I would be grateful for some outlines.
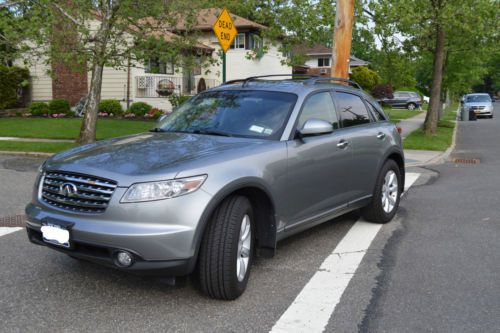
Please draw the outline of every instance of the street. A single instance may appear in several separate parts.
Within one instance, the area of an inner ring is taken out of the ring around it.
[[[158,279],[138,277],[71,258],[63,254],[29,243],[23,229],[7,233],[0,237],[0,319],[2,332],[100,331],[260,332],[277,331],[304,331],[304,324],[311,318],[318,318],[316,331],[339,332],[410,332],[421,331],[452,332],[494,332],[500,330],[500,222],[498,190],[500,186],[500,146],[496,140],[500,131],[500,104],[495,102],[495,118],[464,123],[459,121],[456,147],[449,159],[480,159],[478,164],[448,162],[443,164],[407,170],[409,182],[398,213],[391,223],[381,226],[365,226],[356,212],[328,222],[278,243],[277,256],[271,259],[258,258],[254,263],[247,290],[238,300],[228,302],[212,300],[201,295],[194,282],[189,279],[174,287]],[[23,207],[30,199],[36,171],[43,158],[0,155],[0,218],[23,214]],[[337,257],[343,265],[342,257],[354,253],[358,261],[347,270],[328,275],[323,285],[314,285],[315,274],[324,271],[331,272],[341,265],[329,265],[327,258]],[[289,321],[287,315],[295,313],[296,306],[302,306],[299,318]],[[355,248],[365,241],[367,247],[345,252],[335,248]],[[322,318],[315,310],[322,297],[331,300],[321,304]],[[338,302],[332,300],[337,296],[328,294],[332,289],[338,293]],[[311,288],[317,294],[307,294]],[[365,240],[368,231],[372,238]]]

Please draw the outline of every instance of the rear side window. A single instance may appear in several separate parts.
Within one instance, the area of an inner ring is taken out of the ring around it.
[[[304,103],[300,117],[299,116],[298,128],[301,129],[306,121],[313,118],[318,119],[324,120],[332,124],[334,129],[339,128],[337,116],[332,98],[330,92],[321,92],[313,95],[308,98]]]
[[[382,111],[378,108],[373,105],[369,102],[367,102],[368,107],[370,110],[373,116],[376,121],[385,121],[386,119],[386,118]]]
[[[341,119],[342,127],[347,127],[361,125],[370,122],[370,118],[368,112],[364,103],[359,96],[353,94],[340,92],[335,92],[335,98],[339,111]]]

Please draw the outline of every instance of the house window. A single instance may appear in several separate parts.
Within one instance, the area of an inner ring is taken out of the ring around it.
[[[330,67],[330,58],[318,58],[318,67]]]
[[[230,47],[230,49],[245,49],[245,33],[240,33],[236,35],[232,44]]]
[[[145,66],[145,72],[147,73],[158,74],[167,74],[171,75],[174,74],[174,69],[173,62],[166,62],[161,60],[157,57],[154,57],[147,60]]]

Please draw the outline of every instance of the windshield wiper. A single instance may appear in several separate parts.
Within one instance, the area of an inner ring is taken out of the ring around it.
[[[229,133],[221,131],[208,129],[199,129],[195,130],[191,133],[197,134],[210,135],[223,136],[228,137],[232,137],[233,135]]]
[[[165,132],[165,130],[161,128],[157,127],[151,129],[148,131],[153,132]]]

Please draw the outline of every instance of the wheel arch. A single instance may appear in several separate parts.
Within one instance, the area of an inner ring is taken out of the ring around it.
[[[254,220],[256,228],[256,248],[260,256],[268,257],[272,257],[275,252],[277,240],[277,216],[274,202],[270,191],[259,180],[253,179],[244,179],[230,183],[220,190],[211,200],[205,209],[198,225],[195,240],[195,256],[197,261],[201,243],[207,226],[213,214],[218,206],[227,198],[232,195],[242,195],[247,197],[251,202],[254,213]]]
[[[396,150],[394,150],[389,152],[384,160],[384,164],[386,160],[394,160],[397,164],[399,168],[401,177],[401,184],[400,188],[401,192],[404,190],[405,182],[405,166],[404,157],[403,153],[400,152]]]

